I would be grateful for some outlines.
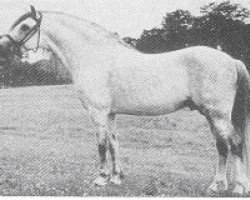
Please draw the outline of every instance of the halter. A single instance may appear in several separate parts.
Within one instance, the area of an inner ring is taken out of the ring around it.
[[[17,52],[19,52],[22,45],[23,45],[34,36],[34,35],[38,30],[38,35],[37,44],[35,49],[29,49],[24,46],[25,50],[33,50],[35,53],[39,47],[40,41],[40,34],[41,30],[40,29],[42,19],[42,15],[40,12],[40,18],[38,19],[33,18],[36,22],[35,26],[29,30],[26,36],[22,39],[18,41],[16,41],[13,37],[8,34],[1,36],[4,37],[4,36],[7,37],[10,41],[11,43],[14,47],[14,53],[18,56],[20,56],[20,53]]]

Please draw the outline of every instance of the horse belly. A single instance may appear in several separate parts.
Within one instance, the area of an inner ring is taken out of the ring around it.
[[[132,100],[132,98],[128,98],[128,97],[127,96],[126,101],[116,101],[112,106],[112,112],[118,114],[140,115],[162,115],[170,113],[180,109],[184,107],[184,104],[185,100],[177,99],[169,99],[165,98],[165,99],[162,98],[163,102],[159,102],[159,99],[151,99],[153,98],[146,100]]]
[[[164,72],[156,74],[155,72],[151,72],[138,75],[134,74],[129,77],[119,77],[115,83],[116,87],[112,87],[112,112],[121,114],[142,115],[160,115],[167,114],[182,108],[189,95],[188,84],[186,74],[176,70],[172,72],[170,71],[164,74]]]

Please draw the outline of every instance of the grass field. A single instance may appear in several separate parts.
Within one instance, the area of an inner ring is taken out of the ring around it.
[[[31,87],[15,89],[5,89],[0,91],[0,195],[62,195],[87,196],[206,196],[205,192],[212,180],[214,173],[214,168],[217,158],[214,140],[204,117],[200,115],[195,111],[183,110],[167,116],[153,117],[118,116],[117,121],[123,169],[125,174],[125,179],[121,186],[110,185],[103,187],[96,187],[91,184],[98,172],[98,156],[96,142],[97,127],[93,124],[70,86],[51,86],[49,87]],[[227,192],[219,195],[226,196],[231,195]]]

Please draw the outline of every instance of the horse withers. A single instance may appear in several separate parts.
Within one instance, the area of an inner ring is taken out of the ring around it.
[[[250,189],[249,177],[250,165],[250,122],[250,78],[245,66],[242,62],[234,59],[225,53],[214,49],[202,46],[192,47],[181,50],[166,53],[150,55],[141,53],[127,45],[116,35],[93,23],[61,12],[43,11],[36,11],[33,6],[31,11],[25,14],[15,21],[11,27],[9,33],[0,38],[0,58],[5,60],[10,59],[10,53],[6,56],[4,52],[10,52],[17,55],[24,54],[31,49],[35,52],[39,49],[50,50],[71,73],[74,85],[84,106],[94,121],[99,126],[98,149],[100,156],[100,175],[94,180],[95,184],[104,185],[110,182],[117,184],[121,184],[122,171],[121,166],[118,141],[115,135],[115,115],[120,114],[156,116],[170,113],[181,109],[186,106],[193,107],[206,117],[215,138],[219,157],[214,180],[208,189],[214,191],[223,190],[228,190],[227,171],[227,163],[230,152],[234,160],[234,187],[233,192],[240,194],[248,193]],[[106,155],[109,149],[111,155],[112,173],[108,175]]]

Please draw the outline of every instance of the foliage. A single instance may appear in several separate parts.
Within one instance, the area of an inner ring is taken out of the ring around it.
[[[239,21],[241,22],[245,20],[249,15],[249,11],[245,8],[241,7],[240,4],[231,4],[230,1],[226,1],[219,4],[213,3],[211,3],[209,4],[201,7],[201,13],[207,16],[222,16],[226,19],[230,19]]]
[[[9,65],[7,66],[2,66],[0,80],[0,84],[2,88],[5,87],[20,87],[36,85],[54,85],[67,84],[71,83],[71,79],[68,73],[64,71],[64,74],[62,74],[61,70],[58,69],[58,63],[53,60],[49,62],[47,61],[43,61],[33,65],[26,64],[19,61],[15,61]]]
[[[222,50],[238,59],[240,59],[250,66],[250,25],[246,25],[244,21],[250,14],[247,9],[238,4],[233,4],[228,1],[220,3],[210,3],[200,8],[201,16],[197,17],[193,16],[189,11],[181,10],[177,10],[170,13],[166,13],[161,23],[162,28],[147,30],[143,31],[139,39],[131,38],[127,37],[125,41],[130,44],[133,42],[132,46],[145,53],[157,53],[184,48],[189,46],[204,45],[216,48],[219,44],[222,48]]]
[[[194,22],[194,18],[189,11],[179,9],[171,13],[166,13],[166,15],[163,19],[162,24],[161,22],[162,28],[166,34],[169,33],[174,34],[172,33],[176,33],[176,34],[187,30],[191,28],[192,28],[193,22]]]
[[[236,58],[247,62],[249,55],[250,46],[247,46],[249,39],[248,35],[250,30],[244,21],[250,15],[249,11],[238,4],[231,4],[230,1],[226,1],[219,4],[213,3],[201,7],[201,12],[203,16],[197,19],[195,24],[195,28],[200,30],[201,35],[200,36],[201,40],[205,41],[206,40],[205,44],[215,47],[218,45],[222,46],[222,49]],[[245,64],[250,64],[249,62]]]

